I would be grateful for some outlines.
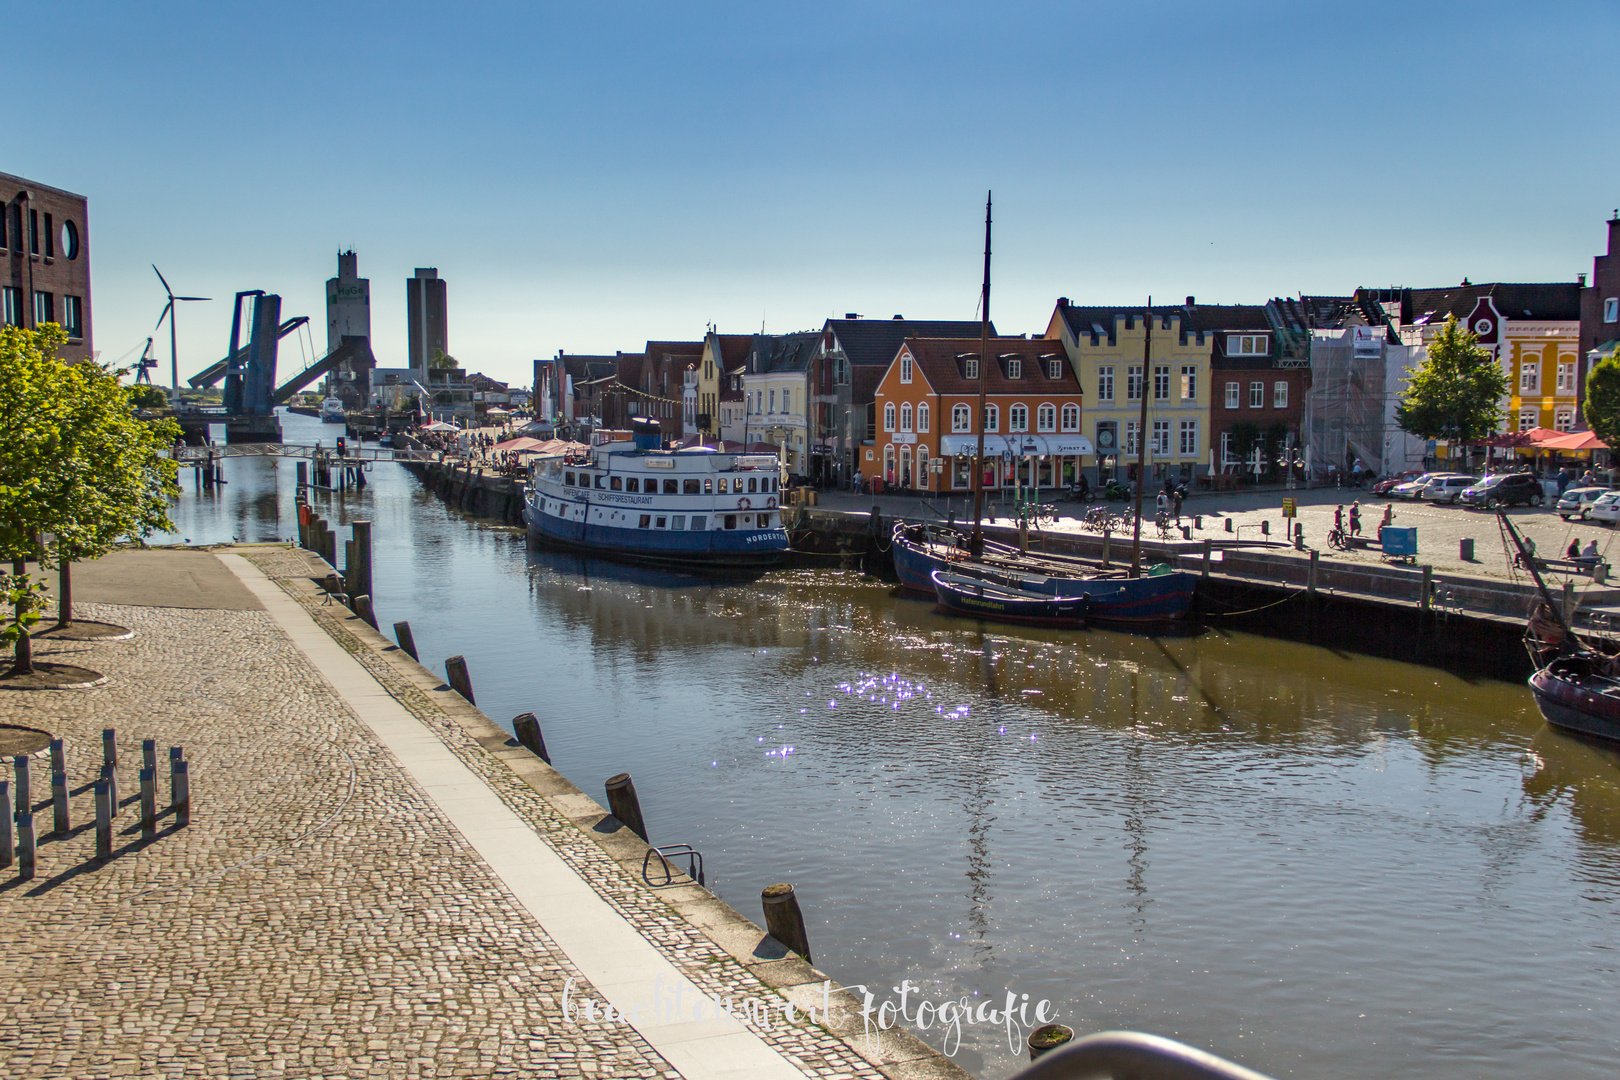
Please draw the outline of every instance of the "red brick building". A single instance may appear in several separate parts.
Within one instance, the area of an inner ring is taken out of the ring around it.
[[[4,199],[0,238],[6,265],[0,277],[0,317],[9,325],[31,328],[54,322],[66,329],[70,339],[59,355],[68,360],[93,356],[87,208],[86,197],[0,172],[0,199]]]

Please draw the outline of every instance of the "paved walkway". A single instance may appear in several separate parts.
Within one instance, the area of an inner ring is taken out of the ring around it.
[[[693,1006],[713,999],[808,1004],[820,973],[793,958],[775,961],[782,977],[761,981],[760,933],[731,913],[732,943],[696,928],[673,897],[701,893],[710,909],[726,909],[693,885],[660,895],[632,876],[589,829],[602,827],[602,811],[531,756],[462,722],[427,672],[381,653],[340,607],[320,607],[303,553],[270,548],[208,559],[237,586],[218,590],[221,607],[102,603],[87,583],[79,615],[134,627],[129,641],[40,643],[40,657],[89,664],[112,678],[89,691],[0,692],[0,721],[47,727],[66,738],[74,830],[42,839],[37,878],[25,883],[0,870],[0,1076],[459,1077],[799,1077],[962,1076],[917,1042],[889,1034],[864,1055],[824,1026],[736,1019]],[[192,769],[193,824],[143,841],[133,815],[141,738],[184,747]],[[99,766],[101,729],[118,728],[122,803],[111,861],[94,861],[93,797],[87,782]],[[47,767],[35,766],[36,821],[49,832]],[[627,1021],[585,1013],[586,1003],[611,1001],[631,1011]],[[545,796],[518,772],[546,771],[562,794]],[[163,574],[143,577],[162,596]]]

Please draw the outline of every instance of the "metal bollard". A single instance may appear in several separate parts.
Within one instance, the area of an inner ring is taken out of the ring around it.
[[[142,741],[143,762],[144,768],[156,769],[156,740],[148,738]]]
[[[61,738],[52,738],[50,746],[51,773],[66,773],[65,758],[65,741]]]
[[[169,748],[170,797],[170,804],[173,805],[176,797],[175,778],[178,763],[183,760],[183,747],[175,746]]]
[[[16,755],[14,759],[14,767],[16,788],[15,811],[19,816],[32,811],[31,785],[31,758],[27,755]]]
[[[605,784],[610,813],[624,825],[639,836],[644,841],[650,843],[647,830],[632,779],[629,773],[620,773],[608,779]]]
[[[408,621],[399,621],[394,624],[394,632],[400,649],[405,652],[414,660],[419,660],[414,638]]]
[[[448,685],[470,703],[476,704],[465,658],[461,654],[446,659],[445,664]]]
[[[36,843],[34,822],[32,813],[19,814],[17,823],[18,831],[17,858],[19,880],[30,880],[35,876],[36,860]]]
[[[101,771],[100,781],[107,785],[111,808],[111,815],[116,816],[118,808],[118,795],[116,771],[114,766],[103,764]]]
[[[0,868],[11,866],[15,860],[13,817],[12,813],[0,813]],[[0,806],[9,804],[10,781],[0,780]]]
[[[71,832],[67,777],[65,773],[57,772],[52,774],[53,830],[58,836],[64,836]]]
[[[1213,543],[1212,539],[1206,537],[1203,541],[1203,552],[1201,576],[1206,579],[1210,576]]]
[[[175,811],[176,824],[180,826],[189,826],[191,818],[191,806],[189,794],[189,762],[182,759],[175,765],[173,807]]]
[[[767,932],[792,951],[800,955],[808,962],[812,962],[803,916],[792,884],[780,883],[767,886],[761,894]]]
[[[1233,519],[1229,517],[1224,519],[1224,527],[1226,532],[1230,533],[1234,532]]]
[[[102,737],[103,751],[103,764],[112,766],[116,768],[117,760],[116,734],[114,728],[103,729]]]
[[[110,858],[112,853],[112,809],[113,803],[110,787],[106,780],[97,780],[94,784],[96,815],[96,854],[98,858]]]
[[[547,763],[551,763],[538,720],[534,713],[528,712],[515,717],[513,721],[514,735],[520,743]]]
[[[150,839],[156,836],[156,768],[142,768],[139,774],[140,790],[141,830],[144,838]]]

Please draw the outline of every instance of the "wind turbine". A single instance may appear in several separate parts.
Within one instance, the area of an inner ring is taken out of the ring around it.
[[[171,332],[171,369],[173,402],[178,405],[180,397],[178,374],[174,307],[177,302],[190,301],[205,301],[212,298],[184,296],[176,296],[161,273],[153,263],[153,268],[162,283],[168,298],[166,305],[155,326],[155,330],[160,328],[165,318],[169,320]]]

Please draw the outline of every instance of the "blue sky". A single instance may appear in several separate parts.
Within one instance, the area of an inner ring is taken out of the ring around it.
[[[284,314],[310,314],[324,347],[324,288],[340,248],[354,247],[372,284],[374,346],[383,365],[404,362],[404,280],[417,265],[435,265],[449,282],[451,351],[470,367],[526,384],[534,356],[639,349],[648,338],[697,339],[711,321],[725,332],[804,330],[849,310],[877,317],[974,318],[986,188],[996,190],[994,318],[1003,332],[1043,331],[1057,295],[1097,303],[1181,300],[1260,302],[1275,295],[1476,280],[1568,280],[1590,268],[1620,194],[1612,120],[1620,10],[1614,3],[1329,5],[1144,2],[1125,4],[300,4],[48,4],[8,21],[7,75],[32,98],[0,169],[89,195],[96,345],[109,360],[142,343],[163,305],[154,261],[179,291],[221,298],[181,312],[181,370],[191,372],[225,353],[233,292],[256,287],[282,294]],[[288,338],[283,365],[301,355]]]

